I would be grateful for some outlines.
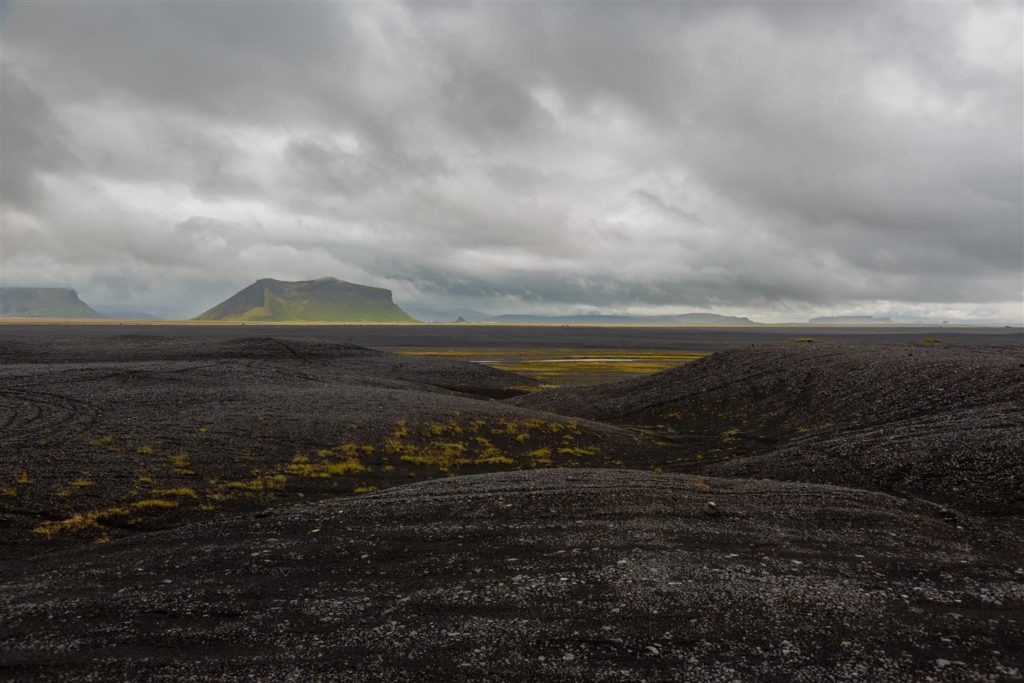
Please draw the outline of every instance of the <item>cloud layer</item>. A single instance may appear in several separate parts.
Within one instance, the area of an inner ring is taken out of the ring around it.
[[[306,279],[329,275],[392,288],[400,301],[533,312],[718,310],[769,320],[832,312],[1021,319],[1024,252],[1021,5],[1008,3],[406,4],[105,2],[1,4],[0,150],[1,258],[3,284],[75,285],[87,301],[146,307],[168,315],[193,315],[259,277]]]

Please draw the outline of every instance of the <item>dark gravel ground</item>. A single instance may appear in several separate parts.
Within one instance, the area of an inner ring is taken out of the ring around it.
[[[483,366],[434,358],[404,357],[323,340],[130,337],[56,340],[0,337],[0,680],[359,680],[1014,681],[1024,673],[1024,510],[1021,506],[1024,352],[1020,347],[822,343],[762,345],[730,351],[639,380],[493,399],[534,390],[528,379]]]
[[[910,343],[931,337],[946,343],[965,345],[1024,345],[1023,327],[891,326],[859,327],[841,326],[661,327],[475,324],[471,325],[442,325],[424,324],[402,325],[189,325],[132,323],[127,325],[105,324],[22,324],[0,323],[0,335],[6,339],[47,340],[60,336],[82,339],[105,339],[122,335],[127,331],[139,335],[212,340],[244,337],[313,338],[380,349],[405,348],[471,349],[478,348],[614,348],[647,350],[718,351],[755,344],[784,342],[792,338],[811,337],[821,340],[848,342],[885,342]]]
[[[676,470],[705,472],[709,474],[839,484],[925,498],[967,511],[996,515],[1024,515],[1024,350],[1020,347],[982,347],[935,345],[788,343],[725,351],[675,369],[632,380],[582,389],[566,388],[510,399],[513,404],[645,429],[651,435],[674,444],[686,456],[665,465]]]
[[[364,383],[421,390],[444,389],[480,397],[507,397],[528,391],[537,384],[535,380],[497,371],[486,366],[431,357],[413,359],[337,341],[308,338],[283,339],[251,336],[232,338],[171,337],[132,334],[109,337],[55,337],[42,339],[0,338],[0,356],[4,366],[20,364],[60,366],[70,364],[151,363],[188,362],[208,367],[224,361],[291,362],[311,373],[322,373],[326,379],[347,381],[358,380]]]
[[[994,542],[980,525],[953,522],[937,507],[864,491],[799,484],[740,481],[622,471],[558,469],[478,475],[418,484],[342,501],[288,508],[75,550],[10,567],[0,588],[2,676],[44,679],[114,680],[215,678],[219,680],[758,680],[987,681],[1019,679],[1024,662],[1024,564],[1021,545]]]
[[[489,399],[532,389],[534,380],[478,364],[425,357],[413,358],[330,342],[252,338],[233,340],[188,340],[131,336],[104,340],[0,343],[0,426],[0,551],[0,557],[26,551],[25,546],[47,549],[187,523],[243,511],[355,493],[437,476],[555,465],[621,466],[656,461],[658,454],[641,435],[622,428],[528,410]]]

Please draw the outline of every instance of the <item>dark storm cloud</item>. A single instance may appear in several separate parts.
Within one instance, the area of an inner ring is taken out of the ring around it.
[[[1023,251],[1021,9],[1019,3],[599,3],[363,3],[102,2],[12,3],[0,17],[3,45],[0,121],[4,283],[70,284],[97,300],[125,298],[194,313],[259,276],[302,278],[330,275],[392,287],[400,299],[505,310],[635,310],[717,308],[769,319],[818,310],[1020,318]]]

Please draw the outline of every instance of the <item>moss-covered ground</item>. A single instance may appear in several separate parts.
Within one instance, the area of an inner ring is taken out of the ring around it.
[[[414,356],[435,356],[488,364],[496,368],[522,374],[540,381],[543,385],[556,386],[597,384],[657,372],[696,360],[708,354],[696,351],[650,350],[604,348],[495,348],[402,348],[399,353]]]

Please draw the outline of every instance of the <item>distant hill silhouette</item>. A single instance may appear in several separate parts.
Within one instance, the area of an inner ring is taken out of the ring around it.
[[[510,314],[495,316],[489,321],[509,323],[550,323],[573,324],[605,324],[698,325],[751,325],[758,324],[748,318],[707,313],[686,313],[684,314],[648,316],[615,315],[597,314],[554,316]]]
[[[493,316],[475,309],[457,308],[450,310],[439,310],[415,304],[401,304],[402,308],[413,317],[424,322],[450,322],[460,318],[467,322],[487,322],[492,320]]]
[[[823,316],[809,319],[809,324],[840,324],[865,325],[892,324],[891,318],[878,318],[870,316]]]
[[[416,322],[393,302],[391,290],[350,283],[333,278],[293,282],[283,281],[267,278],[256,282],[195,318],[208,321],[325,322]]]
[[[75,290],[68,288],[27,287],[0,287],[0,317],[65,318],[103,318],[104,316],[80,300]]]
[[[627,325],[631,324],[646,325],[744,325],[760,324],[745,317],[728,316],[709,313],[690,313],[670,315],[645,316],[601,314],[597,313],[577,315],[488,314],[474,309],[457,309],[445,311],[411,305],[405,308],[419,320],[431,322],[448,322],[452,321],[536,324],[594,324]]]

